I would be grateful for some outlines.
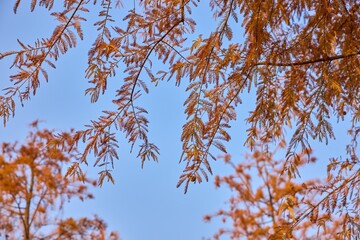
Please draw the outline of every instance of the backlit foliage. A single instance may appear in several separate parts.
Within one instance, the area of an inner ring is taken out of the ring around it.
[[[228,130],[232,122],[240,117],[236,114],[244,99],[252,96],[256,97],[255,107],[246,115],[240,115],[248,124],[246,144],[250,149],[271,139],[274,143],[281,142],[286,130],[291,133],[281,173],[291,178],[298,176],[299,155],[311,149],[310,141],[314,140],[327,142],[335,138],[332,123],[346,118],[353,123],[349,132],[353,137],[346,150],[348,154],[342,159],[334,159],[329,166],[329,184],[335,188],[331,191],[325,187],[324,193],[327,197],[319,205],[330,212],[335,210],[341,200],[346,207],[347,197],[357,195],[358,172],[357,139],[359,131],[360,107],[360,3],[356,0],[296,0],[292,1],[274,0],[173,0],[135,0],[131,1],[111,0],[64,0],[61,10],[53,11],[54,0],[32,0],[30,7],[32,11],[39,7],[46,8],[59,23],[50,37],[37,39],[34,44],[26,44],[19,40],[19,49],[1,53],[0,58],[14,58],[12,66],[15,72],[10,78],[11,82],[0,97],[0,113],[5,123],[15,112],[18,103],[24,104],[38,89],[40,82],[50,80],[46,69],[53,67],[58,59],[76,45],[78,40],[85,38],[82,29],[88,9],[97,9],[98,17],[93,23],[98,34],[88,52],[88,65],[84,73],[90,85],[85,92],[92,102],[96,102],[102,94],[106,94],[109,79],[117,81],[118,89],[110,107],[96,120],[91,120],[85,129],[76,131],[73,135],[58,134],[56,144],[63,147],[68,143],[75,148],[82,141],[85,145],[80,160],[68,171],[70,175],[79,170],[79,163],[88,163],[89,154],[96,156],[94,166],[103,166],[99,181],[100,186],[105,179],[112,181],[111,171],[118,156],[118,144],[115,136],[118,131],[122,132],[138,155],[143,165],[146,160],[158,160],[159,148],[149,139],[147,112],[139,103],[142,95],[149,93],[149,85],[158,85],[170,80],[177,85],[185,85],[188,96],[183,105],[186,118],[181,137],[183,154],[179,160],[186,165],[177,185],[184,185],[186,193],[190,182],[199,183],[212,174],[211,161],[220,152],[227,152],[225,143],[231,139]],[[200,12],[212,13],[214,20],[192,14],[201,7]],[[200,22],[212,23],[206,25],[206,33],[196,26]],[[14,7],[14,12],[26,1],[16,0]],[[152,71],[153,63],[159,65],[160,70]],[[358,202],[352,202],[358,211]],[[119,73],[126,75],[119,79]],[[323,191],[319,186],[316,191]]]
[[[215,176],[215,183],[216,187],[225,186],[232,190],[232,197],[227,201],[228,209],[221,209],[217,213],[205,216],[204,221],[210,221],[216,218],[221,218],[223,222],[232,222],[232,228],[220,228],[213,238],[220,239],[224,236],[228,236],[232,239],[356,239],[360,238],[359,211],[360,198],[358,186],[359,182],[359,169],[349,169],[346,162],[331,161],[328,167],[328,177],[324,179],[301,180],[295,181],[282,174],[285,159],[275,160],[279,150],[283,149],[287,146],[283,140],[272,153],[264,145],[256,146],[252,154],[248,155],[243,163],[235,164],[227,154],[224,158],[225,162],[233,168],[234,172],[226,177]],[[311,149],[305,149],[297,155],[297,166],[315,168],[319,167],[315,158],[311,156]],[[332,171],[338,168],[342,170],[334,172],[339,176],[334,177]]]
[[[52,132],[48,130],[37,130],[37,122],[32,123],[33,129],[28,136],[24,145],[19,145],[19,143],[2,143],[0,155],[0,236],[4,236],[8,239],[119,239],[116,232],[111,233],[111,238],[107,238],[106,233],[106,225],[100,218],[96,216],[92,219],[87,218],[75,219],[72,218],[62,219],[63,204],[73,198],[78,198],[82,200],[94,198],[87,190],[87,184],[96,184],[83,176],[79,179],[64,178],[63,169],[70,161],[75,159],[77,152],[76,148],[72,148],[72,151],[67,143],[65,150],[61,151],[52,144],[53,138]]]

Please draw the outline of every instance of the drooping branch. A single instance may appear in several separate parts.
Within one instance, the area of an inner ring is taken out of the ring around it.
[[[48,50],[45,54],[44,56],[38,63],[35,67],[35,71],[34,69],[31,74],[28,78],[28,79],[39,70],[40,67],[46,59],[47,59],[53,48],[59,41],[66,30],[69,26],[75,15],[78,11],[81,5],[83,4],[84,0],[81,0],[64,26],[60,32],[55,36],[54,40],[48,48]],[[25,82],[18,87],[20,88]]]
[[[131,91],[131,96],[129,101],[131,101],[132,102],[135,89],[136,84],[145,65],[149,58],[151,54],[159,43],[161,43],[166,36],[176,27],[181,23],[181,20],[177,22],[159,39],[159,40],[155,42],[151,49],[150,49],[142,63],[138,72],[135,78],[133,86],[134,86]]]

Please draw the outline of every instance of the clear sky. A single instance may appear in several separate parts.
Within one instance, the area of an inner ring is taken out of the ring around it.
[[[161,151],[159,163],[147,162],[142,170],[141,163],[135,154],[129,154],[129,146],[122,135],[118,135],[120,145],[119,152],[120,160],[116,162],[114,171],[115,185],[108,183],[101,188],[93,189],[96,199],[83,202],[73,201],[68,204],[65,210],[66,216],[90,216],[96,213],[107,222],[110,230],[117,230],[122,238],[128,240],[166,240],[199,239],[210,236],[220,227],[228,226],[220,221],[205,224],[202,219],[205,214],[212,213],[223,207],[230,194],[227,189],[215,189],[212,176],[209,182],[190,186],[189,192],[184,196],[183,189],[177,189],[176,184],[184,166],[178,163],[181,152],[180,134],[184,121],[183,102],[186,97],[185,86],[175,87],[173,82],[164,82],[155,88],[151,86],[149,95],[143,96],[141,100],[149,111],[150,129],[150,138],[157,144]],[[71,128],[82,129],[89,121],[98,117],[104,109],[112,109],[113,90],[121,84],[121,74],[111,80],[109,92],[97,104],[90,104],[90,97],[84,97],[84,91],[89,86],[84,76],[87,60],[87,52],[96,35],[92,23],[96,21],[96,17],[89,15],[88,21],[84,27],[84,41],[79,41],[77,49],[72,49],[56,63],[57,69],[48,69],[49,83],[42,82],[38,94],[22,107],[18,103],[15,117],[9,121],[6,127],[0,126],[0,142],[17,140],[22,141],[28,132],[28,124],[36,119],[45,121],[39,126],[50,129],[67,130]],[[49,37],[55,24],[45,9],[37,8],[32,14],[29,10],[29,2],[24,0],[16,15],[12,14],[13,1],[0,1],[0,27],[2,34],[0,41],[0,52],[13,49],[20,49],[15,39],[20,38],[24,43],[31,44],[39,37]],[[227,144],[229,152],[235,160],[243,159],[246,150],[243,145],[246,135],[244,120],[240,117],[232,127],[232,142]],[[0,60],[0,89],[9,86],[8,75],[15,73],[8,70],[9,60]],[[329,146],[320,145],[314,151],[322,158],[327,159],[328,148],[341,151],[333,141]],[[230,172],[221,162],[212,162],[213,173],[222,175]],[[206,27],[209,23],[205,21],[198,25],[197,33],[209,31]],[[85,169],[93,178],[97,178],[98,169],[90,167]],[[248,112],[250,102],[239,108],[239,114]],[[343,142],[346,136],[338,135],[338,141]],[[234,35],[242,33],[234,30]],[[197,14],[206,14],[200,10]]]

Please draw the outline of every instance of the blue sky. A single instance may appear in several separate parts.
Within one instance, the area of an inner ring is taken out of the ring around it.
[[[83,202],[73,201],[66,206],[64,214],[68,216],[90,216],[96,213],[107,222],[110,230],[117,230],[122,238],[130,240],[164,239],[199,239],[210,236],[220,227],[227,226],[219,221],[204,223],[202,218],[205,214],[212,213],[223,207],[230,194],[226,189],[215,189],[212,176],[209,182],[190,186],[189,192],[184,196],[183,190],[175,187],[184,165],[178,163],[181,152],[180,134],[185,118],[183,111],[183,103],[186,97],[185,86],[175,87],[173,82],[165,82],[156,87],[150,87],[150,94],[142,96],[141,100],[149,111],[150,129],[150,138],[157,144],[161,151],[159,163],[146,162],[143,169],[135,154],[129,154],[129,146],[123,136],[119,134],[119,152],[120,160],[116,162],[114,171],[115,185],[108,183],[101,188],[93,189],[96,199]],[[6,127],[0,126],[0,142],[17,140],[22,141],[28,132],[28,124],[36,118],[45,121],[39,126],[51,129],[66,130],[73,128],[80,129],[92,119],[96,119],[104,109],[112,109],[111,101],[114,89],[121,83],[121,74],[109,82],[110,91],[95,104],[90,104],[90,99],[83,94],[88,85],[84,76],[87,60],[87,50],[96,36],[91,24],[97,20],[89,15],[87,27],[84,27],[85,41],[79,41],[77,49],[72,49],[56,63],[58,69],[48,69],[49,83],[42,82],[38,92],[23,108],[18,103],[15,117],[9,121]],[[32,14],[29,10],[29,3],[24,0],[16,16],[12,12],[13,1],[1,1],[0,6],[0,28],[3,33],[1,38],[0,52],[18,48],[17,37],[25,43],[32,44],[37,38],[50,36],[55,23],[45,10],[38,8]],[[232,140],[227,146],[235,161],[242,160],[246,150],[243,144],[246,137],[245,122],[240,116],[238,121],[231,126]],[[315,149],[315,154],[325,160],[330,156],[329,149],[334,153],[343,151],[336,142],[331,141],[329,147],[319,143]],[[0,60],[0,89],[9,86],[8,77],[12,72],[8,68],[10,61]],[[222,175],[230,172],[221,161],[212,162],[213,173]],[[251,99],[239,107],[238,112],[245,117],[251,105]],[[208,21],[197,26],[197,33],[208,33]],[[90,167],[84,169],[92,178],[97,178],[98,169]],[[338,144],[349,138],[345,135],[337,135]],[[339,124],[334,131],[339,132],[345,127]],[[201,9],[197,13],[201,17],[208,17],[209,13],[205,16]],[[310,167],[304,174],[315,173]],[[234,35],[238,34],[234,29]]]

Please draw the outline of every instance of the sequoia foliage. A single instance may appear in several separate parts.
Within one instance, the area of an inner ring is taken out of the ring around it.
[[[146,160],[158,160],[159,148],[148,136],[148,125],[147,110],[139,104],[141,96],[149,93],[148,85],[165,84],[166,81],[185,86],[188,96],[184,103],[184,111],[186,118],[181,134],[182,154],[180,161],[186,165],[177,185],[184,185],[186,193],[190,182],[201,182],[212,174],[211,161],[220,152],[226,153],[226,142],[232,139],[228,131],[232,122],[239,118],[237,110],[249,92],[256,96],[256,103],[252,111],[242,117],[248,124],[246,144],[251,150],[260,144],[276,144],[288,138],[285,156],[281,172],[291,179],[300,174],[298,168],[303,153],[311,150],[310,141],[315,140],[327,142],[335,137],[331,123],[348,118],[352,125],[347,131],[353,137],[346,147],[347,156],[330,160],[328,184],[319,192],[327,193],[328,202],[321,201],[314,209],[321,206],[331,212],[344,208],[350,201],[358,211],[359,202],[356,198],[359,175],[357,147],[360,113],[359,95],[360,85],[360,3],[356,0],[249,0],[210,0],[205,4],[197,0],[141,0],[132,2],[117,0],[64,0],[60,11],[53,0],[32,0],[30,6],[31,12],[39,7],[48,9],[58,23],[51,36],[39,38],[32,44],[27,44],[18,39],[19,49],[1,53],[0,58],[13,58],[12,68],[16,71],[10,78],[11,82],[0,97],[0,112],[5,124],[14,113],[18,104],[25,104],[31,96],[36,94],[41,81],[50,81],[46,69],[56,67],[56,61],[85,37],[82,30],[89,8],[98,10],[98,18],[93,25],[98,34],[88,52],[88,65],[84,73],[90,84],[85,92],[94,103],[107,91],[108,81],[112,79],[119,82],[116,94],[109,109],[104,109],[103,114],[72,135],[59,134],[55,140],[60,148],[65,145],[76,146],[81,142],[86,144],[78,160],[69,170],[68,174],[79,172],[79,163],[88,163],[89,155],[95,155],[94,166],[103,166],[99,179],[100,186],[105,178],[112,181],[111,170],[118,155],[118,145],[115,133],[122,132],[138,155],[143,165]],[[209,26],[209,34],[204,34],[196,24],[200,21],[207,21],[192,13],[201,5],[203,11],[212,13],[215,24]],[[151,65],[154,61],[163,63],[155,73]],[[16,0],[14,7],[15,12],[24,1]],[[345,223],[359,222],[346,217]],[[238,29],[244,30],[244,36],[239,36]],[[125,77],[120,79],[118,72],[125,73]],[[285,133],[291,129],[291,137]],[[294,224],[300,219],[293,217]]]

